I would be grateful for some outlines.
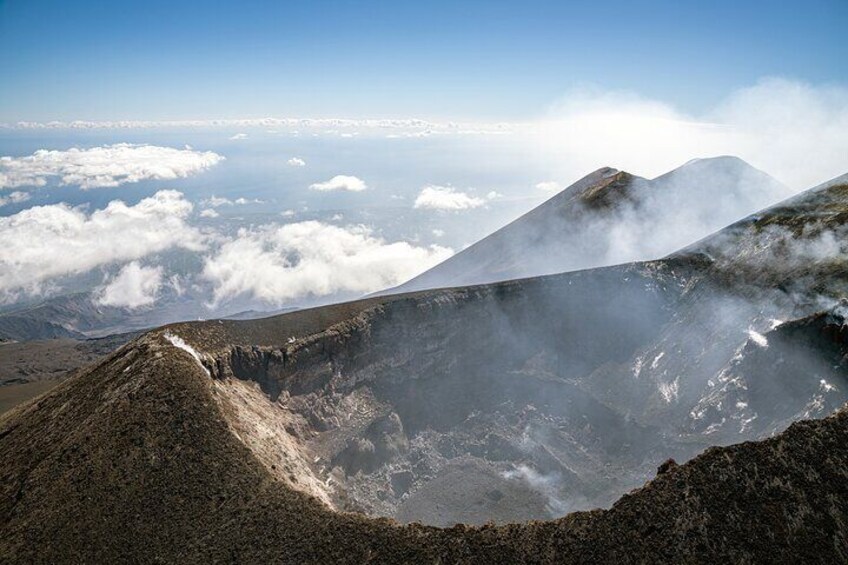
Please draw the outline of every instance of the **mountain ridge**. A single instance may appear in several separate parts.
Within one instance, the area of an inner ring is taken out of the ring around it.
[[[767,175],[736,157],[723,156],[690,161],[674,170],[649,180],[609,167],[603,167],[584,177],[504,227],[422,274],[394,288],[378,294],[482,283],[589,268],[637,260],[648,260],[660,257],[770,203],[774,194],[786,193],[787,189]],[[638,252],[621,247],[620,240],[626,235],[647,241],[657,237],[656,225],[677,223],[672,229],[681,233],[676,240],[667,243],[660,241]],[[677,219],[685,209],[689,216]],[[623,228],[637,233],[619,233]]]

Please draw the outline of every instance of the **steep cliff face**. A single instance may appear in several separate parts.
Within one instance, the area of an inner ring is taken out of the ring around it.
[[[321,332],[278,347],[232,347],[220,356],[213,369],[221,378],[254,381],[292,424],[291,430],[308,448],[320,476],[333,485],[337,507],[441,525],[553,517],[575,508],[610,503],[619,493],[640,482],[664,455],[667,444],[657,430],[643,426],[582,391],[571,381],[609,363],[622,363],[654,337],[670,318],[669,304],[680,292],[664,265],[646,265],[442,292],[381,304]]]

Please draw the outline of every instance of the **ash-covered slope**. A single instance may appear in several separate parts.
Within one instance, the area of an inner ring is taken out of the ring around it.
[[[692,161],[652,181],[610,168],[603,168],[585,177],[513,222],[433,268],[390,291],[397,292],[491,282],[575,270],[660,257],[765,206],[787,192],[786,188],[769,176],[735,157],[719,157]]]
[[[687,251],[668,259],[487,285],[395,295],[297,312],[262,320],[176,324],[145,335],[90,370],[1,420],[0,449],[15,456],[0,460],[2,553],[26,561],[31,558],[100,561],[130,556],[145,560],[411,561],[415,560],[539,562],[729,560],[840,561],[846,558],[846,415],[795,426],[775,439],[710,451],[619,501],[610,510],[579,513],[543,523],[478,528],[401,527],[373,516],[442,525],[558,518],[571,511],[609,505],[628,490],[643,484],[668,457],[686,461],[709,446],[770,437],[798,418],[823,417],[848,399],[847,345],[842,304],[834,301],[847,277],[842,247],[829,248],[831,255],[773,265],[757,258],[820,238],[822,216],[828,230],[840,229],[848,209],[848,191],[837,181],[794,199],[794,229],[759,242],[756,253]]]

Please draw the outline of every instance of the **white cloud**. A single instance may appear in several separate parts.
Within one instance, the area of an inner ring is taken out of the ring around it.
[[[95,290],[95,302],[100,305],[129,308],[133,309],[153,304],[163,283],[163,270],[162,266],[150,267],[141,266],[137,261],[132,261],[123,267],[118,274],[101,287]]]
[[[440,238],[444,236],[445,235],[445,231],[437,228],[432,230],[432,234],[436,237]]]
[[[607,165],[647,177],[657,176],[693,158],[727,155],[734,155],[771,174],[796,191],[812,186],[848,171],[848,88],[822,87],[781,79],[763,79],[753,86],[735,91],[713,109],[699,115],[688,114],[664,102],[646,99],[628,93],[587,90],[574,91],[561,100],[530,135],[547,147],[549,153],[557,162],[555,175],[560,178],[577,178],[602,166]]]
[[[24,202],[30,199],[31,195],[27,192],[15,191],[6,196],[0,196],[0,207],[4,206],[8,204],[15,204]]]
[[[200,216],[206,218],[216,218],[220,216],[218,212],[211,208],[206,208],[208,209],[205,209],[200,212]]]
[[[291,209],[288,209],[280,213],[281,216],[287,218],[294,217],[296,214],[295,210]]]
[[[451,187],[435,186],[431,185],[423,188],[416,199],[414,204],[414,208],[421,209],[446,210],[462,210],[475,208],[485,205],[485,200],[481,198],[471,196],[466,193],[458,191]]]
[[[232,140],[243,140],[248,138],[248,134],[244,133],[237,133],[235,134],[228,139]]]
[[[564,187],[559,183],[555,181],[545,181],[536,184],[535,187],[536,189],[544,192],[551,193],[560,192]]]
[[[260,204],[264,202],[257,199],[247,199],[243,197],[240,197],[234,200],[224,197],[218,197],[214,195],[209,198],[201,201],[200,203],[213,208],[224,206],[242,205],[251,204]]]
[[[227,205],[233,205],[233,201],[225,197],[218,197],[214,195],[209,198],[200,202],[213,208],[222,206]]]
[[[365,190],[367,187],[364,181],[354,176],[342,175],[337,175],[327,181],[310,185],[310,190],[321,191],[347,191],[356,192]]]
[[[73,208],[64,203],[60,204],[33,207],[0,219],[0,241],[4,242],[0,249],[0,302],[7,301],[21,292],[38,293],[46,281],[56,277],[87,272],[93,268],[111,263],[135,260],[150,254],[177,247],[200,251],[203,247],[203,235],[185,222],[192,210],[192,205],[178,191],[164,190],[131,206],[119,200],[112,201],[104,208],[88,213],[82,208]]]
[[[110,187],[152,179],[157,180],[169,180],[183,178],[211,167],[223,160],[223,157],[213,152],[202,152],[149,145],[137,145],[122,143],[86,149],[72,148],[64,151],[52,150],[39,150],[31,155],[23,157],[0,156],[0,189],[28,186],[43,186],[55,179],[61,185],[78,185],[84,189]]]
[[[298,157],[291,157],[293,158],[288,159],[287,163],[289,166],[296,167],[304,167],[307,163],[302,159]]]
[[[388,243],[364,226],[339,227],[315,221],[307,221],[283,225],[270,225],[255,229],[241,229],[235,238],[223,244],[214,255],[207,257],[201,276],[213,284],[215,303],[241,295],[249,295],[267,302],[280,304],[288,300],[306,296],[324,296],[340,292],[366,293],[398,284],[444,260],[453,253],[450,249],[438,246],[418,247],[405,242]]]

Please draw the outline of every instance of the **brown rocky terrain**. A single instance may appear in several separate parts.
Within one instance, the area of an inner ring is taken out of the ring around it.
[[[7,411],[17,404],[44,392],[56,385],[77,370],[94,362],[110,353],[138,334],[118,334],[109,337],[94,339],[73,339],[69,338],[16,342],[0,342],[0,413]]]

